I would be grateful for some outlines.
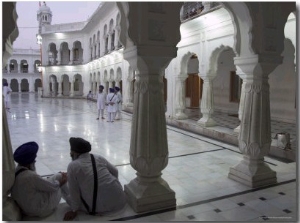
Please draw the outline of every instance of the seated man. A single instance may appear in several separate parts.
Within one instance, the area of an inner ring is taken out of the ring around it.
[[[55,209],[59,203],[61,199],[61,186],[67,182],[67,173],[58,173],[47,179],[44,179],[35,172],[35,159],[39,148],[37,142],[28,142],[18,147],[14,153],[14,159],[18,164],[16,169],[15,180],[14,184],[12,188],[11,195],[21,209],[23,214],[30,216],[44,217],[52,213]]]
[[[112,213],[121,210],[126,204],[125,194],[122,186],[118,180],[118,170],[102,156],[98,155],[90,154],[91,148],[91,144],[87,141],[81,138],[77,138],[71,137],[69,141],[71,149],[70,153],[72,161],[68,166],[68,182],[70,197],[66,200],[72,209],[65,214],[64,220],[73,220],[76,216],[79,210],[84,211],[92,215],[98,214],[103,215]]]

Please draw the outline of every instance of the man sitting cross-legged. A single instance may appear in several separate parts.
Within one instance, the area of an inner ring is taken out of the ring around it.
[[[44,217],[49,215],[54,212],[61,199],[63,190],[67,181],[67,173],[58,173],[46,179],[43,178],[35,172],[35,161],[37,154],[39,146],[36,142],[28,142],[18,147],[14,153],[14,159],[18,164],[15,175],[15,181],[11,193],[12,198],[14,199],[20,208],[23,214],[29,216]]]
[[[72,210],[65,214],[64,220],[72,220],[77,216],[77,212],[80,210],[93,215],[99,214],[100,215],[111,214],[121,210],[126,204],[125,194],[123,188],[118,179],[118,170],[102,156],[88,153],[91,151],[91,144],[87,141],[81,138],[77,138],[71,137],[69,141],[70,143],[70,153],[72,161],[68,166],[67,173],[68,171],[68,183],[70,196],[67,202],[70,206]]]

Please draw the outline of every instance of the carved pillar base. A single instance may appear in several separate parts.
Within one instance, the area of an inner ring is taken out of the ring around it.
[[[228,176],[229,178],[241,183],[247,186],[254,188],[268,185],[277,183],[277,181],[276,172],[274,171],[265,163],[263,158],[259,159],[252,159],[247,156],[244,156],[243,160],[235,166],[230,168],[230,170]]]
[[[134,178],[129,184],[125,185],[124,189],[127,197],[128,202],[135,212],[139,213],[142,212],[146,212],[156,210],[169,208],[176,207],[176,203],[175,192],[171,189],[166,181],[161,178],[153,182],[141,181],[139,177]]]
[[[240,131],[240,125],[234,129],[234,131],[235,133],[239,133]]]
[[[126,105],[126,107],[131,107],[132,108],[133,107],[133,103],[132,102],[128,102]]]
[[[197,121],[197,124],[201,126],[202,127],[212,127],[217,125],[214,119],[210,117],[202,117],[201,119]]]
[[[180,120],[186,119],[189,117],[182,111],[180,111],[175,114],[175,119]]]

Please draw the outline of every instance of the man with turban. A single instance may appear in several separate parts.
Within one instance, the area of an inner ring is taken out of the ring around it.
[[[109,88],[110,92],[107,96],[106,98],[107,110],[107,114],[108,118],[107,122],[114,122],[115,114],[117,110],[117,105],[118,97],[116,96],[114,88]]]
[[[7,82],[6,82],[4,83],[3,84],[3,90],[2,92],[4,97],[5,107],[8,112],[10,112],[10,94],[12,91],[13,90],[9,87]]]
[[[59,203],[61,199],[62,195],[61,187],[67,182],[67,177],[66,173],[58,173],[46,179],[45,179],[38,175],[35,171],[35,161],[37,154],[39,146],[36,142],[27,142],[16,149],[13,155],[15,160],[18,164],[15,175],[15,181],[11,193],[12,198],[14,199],[22,211],[22,213],[28,216],[32,216],[43,217],[50,215],[55,209]]]
[[[115,93],[118,99],[117,102],[117,112],[116,110],[115,120],[117,120],[121,119],[122,102],[122,95],[120,91],[120,88],[119,87],[115,87]]]
[[[101,119],[104,119],[104,113],[106,98],[106,94],[107,93],[103,92],[104,87],[105,86],[101,85],[99,87],[99,92],[97,96],[97,101],[98,115],[97,120],[99,120],[99,117],[101,113]]]
[[[68,166],[67,173],[68,171],[68,182],[70,197],[70,202],[66,201],[72,209],[65,214],[64,220],[73,220],[77,215],[77,211],[83,211],[92,215],[103,215],[115,213],[123,209],[126,204],[125,194],[122,186],[118,179],[118,169],[110,163],[102,156],[88,153],[91,151],[91,144],[87,141],[81,138],[72,137],[69,139],[70,145],[70,154],[72,161]]]

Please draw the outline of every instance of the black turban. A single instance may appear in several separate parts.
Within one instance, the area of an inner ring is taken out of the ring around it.
[[[19,164],[22,165],[26,165],[30,164],[34,162],[37,155],[37,152],[39,147],[37,143],[32,141],[33,142],[28,142],[24,144],[23,144],[16,149],[13,156],[14,156],[14,160]]]
[[[79,153],[83,153],[90,152],[91,150],[91,144],[87,141],[81,138],[71,137],[69,140],[72,152],[73,151]]]

